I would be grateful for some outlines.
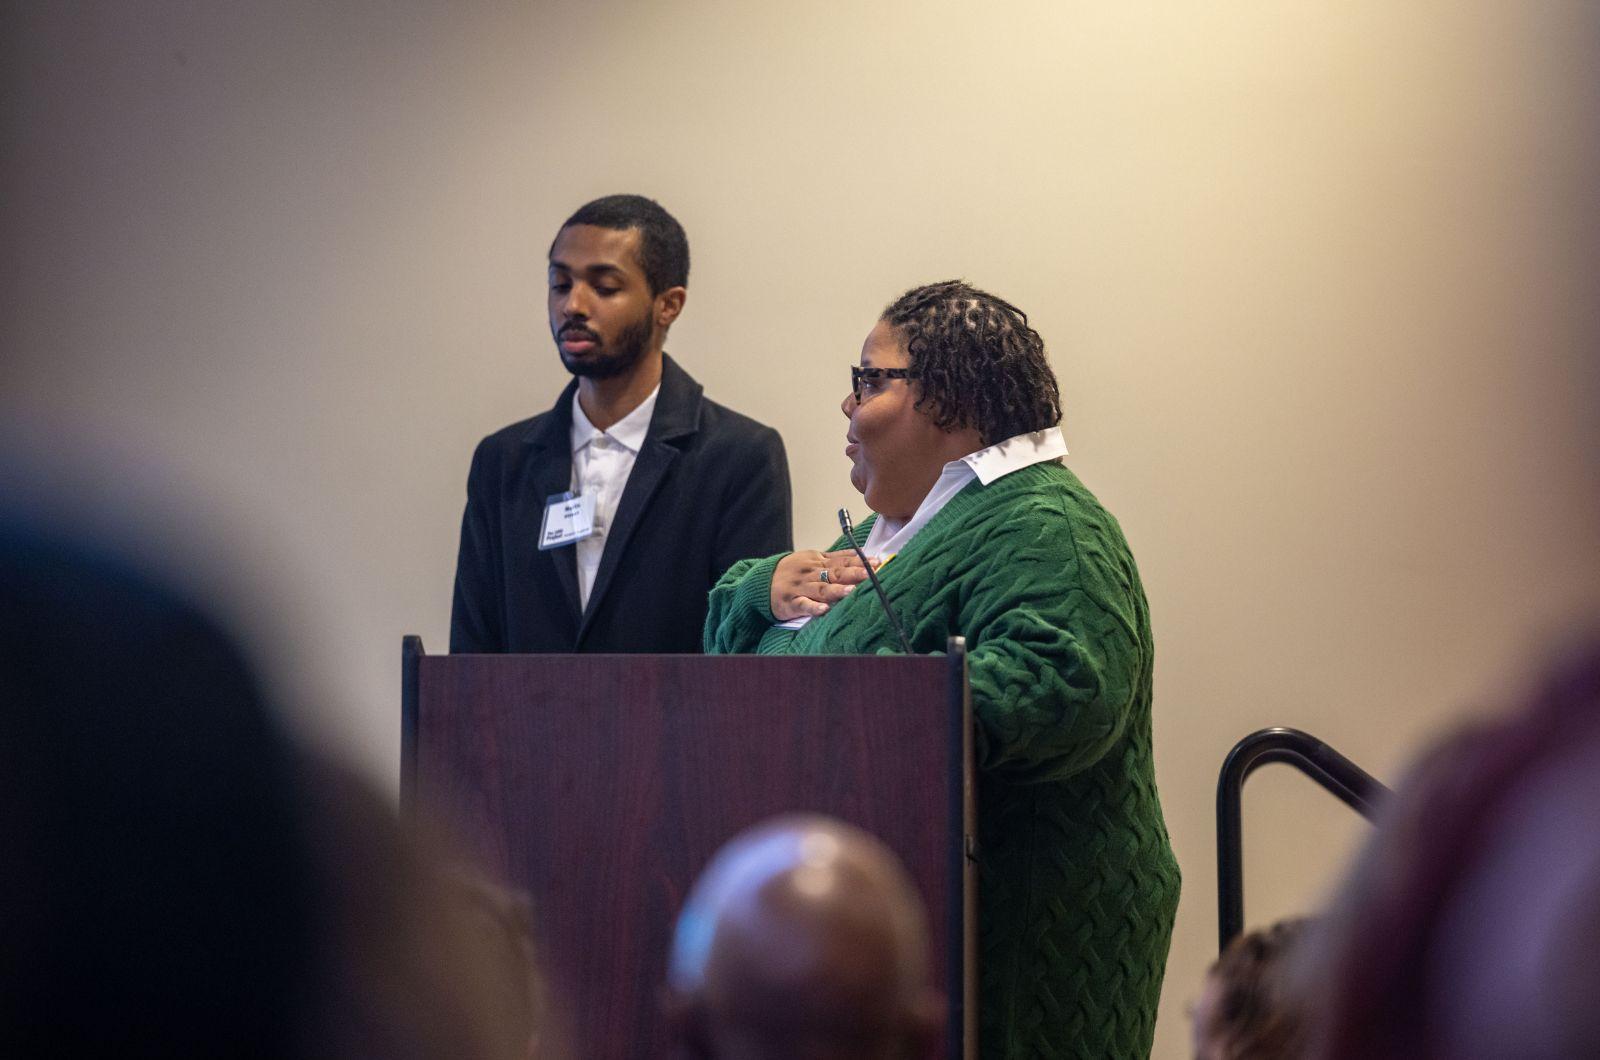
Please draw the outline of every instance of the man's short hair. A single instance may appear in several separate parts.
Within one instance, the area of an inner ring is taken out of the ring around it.
[[[954,279],[913,288],[887,306],[881,317],[906,341],[911,367],[920,382],[919,410],[925,406],[939,427],[948,431],[974,427],[986,445],[1058,425],[1061,418],[1058,384],[1046,358],[1043,340],[1021,310],[1002,299]]]
[[[641,235],[638,259],[653,296],[671,287],[687,285],[690,262],[688,242],[683,228],[676,219],[654,200],[635,194],[615,194],[596,199],[582,206],[563,223],[562,229],[576,225],[588,225],[615,230],[638,229]]]

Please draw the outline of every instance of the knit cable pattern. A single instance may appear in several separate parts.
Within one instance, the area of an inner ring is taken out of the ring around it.
[[[1053,461],[1024,468],[985,486],[975,481],[950,501],[879,574],[916,652],[941,652],[951,634],[967,637],[979,767],[980,1011],[984,1057],[1148,1057],[1180,884],[1155,787],[1150,713],[1153,651],[1148,610],[1134,561],[1117,523],[1070,470]],[[768,601],[777,557],[736,563],[713,588],[704,636],[708,653],[858,654],[893,651],[896,641],[878,602],[865,585],[797,632],[774,627]]]

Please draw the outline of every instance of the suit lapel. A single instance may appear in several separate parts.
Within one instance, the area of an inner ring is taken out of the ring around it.
[[[631,471],[606,541],[579,634],[580,645],[608,590],[621,557],[654,496],[679,455],[683,440],[697,432],[703,389],[669,357],[663,356],[663,373],[660,392],[646,439]]]
[[[537,516],[531,531],[537,536],[547,497],[570,490],[572,477],[571,434],[571,401],[577,385],[575,381],[566,388],[552,412],[539,427],[529,432],[525,440],[537,450],[531,465],[531,477]],[[553,564],[565,597],[565,603],[575,625],[581,620],[580,597],[576,572],[576,549],[568,546],[538,552],[536,537],[532,544],[536,551],[534,562],[538,564],[540,555],[547,556]]]

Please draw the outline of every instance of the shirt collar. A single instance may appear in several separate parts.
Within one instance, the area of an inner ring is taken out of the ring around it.
[[[1056,426],[1044,430],[1017,435],[977,451],[947,465],[966,464],[984,486],[1010,473],[1032,465],[1065,456],[1068,452],[1061,429]]]
[[[594,426],[583,411],[576,390],[572,399],[572,416],[571,449],[576,453],[602,434],[606,434],[636,454],[642,450],[660,391],[659,384],[644,401],[606,431],[602,431]]]
[[[984,487],[1005,475],[1023,468],[1067,455],[1068,451],[1060,427],[1054,427],[1041,431],[1018,435],[945,464],[938,479],[910,519],[901,522],[879,514],[873,525],[865,551],[874,555],[892,553],[902,546],[946,504],[976,476]]]

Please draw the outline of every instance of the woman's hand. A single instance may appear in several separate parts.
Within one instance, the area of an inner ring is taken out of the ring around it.
[[[773,575],[770,601],[772,613],[777,621],[786,621],[804,616],[818,616],[826,613],[832,604],[845,597],[859,583],[867,580],[868,575],[859,557],[851,549],[825,553],[814,550],[792,552],[778,563]]]

